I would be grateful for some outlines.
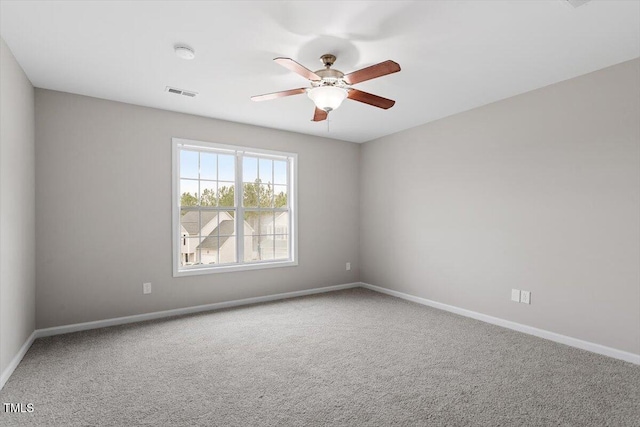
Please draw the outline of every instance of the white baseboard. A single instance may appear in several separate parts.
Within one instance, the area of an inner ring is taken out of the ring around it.
[[[29,349],[34,341],[36,337],[36,331],[31,333],[31,334],[23,344],[8,366],[5,369],[0,376],[0,390],[2,389]]]
[[[536,336],[567,345],[629,362],[640,365],[640,355],[604,346],[491,316],[384,288],[361,282],[352,283],[264,296],[176,309],[75,324],[34,330],[7,367],[0,376],[0,390],[2,389],[36,338],[138,322],[220,309],[297,297],[352,288],[361,287],[435,308],[440,309],[510,329]]]
[[[310,289],[290,292],[243,299],[175,309],[121,317],[88,322],[59,326],[36,330],[36,338],[44,337],[106,327],[157,319],[201,312],[210,311],[239,306],[285,299],[340,290],[358,287],[361,286],[359,282]]]
[[[363,288],[393,296],[420,304],[450,312],[492,324],[550,340],[556,342],[603,355],[640,365],[640,355],[620,350],[594,343],[563,335],[514,322],[461,308],[445,304],[393,290],[365,283],[360,283]]]
[[[1,390],[33,343],[36,338],[46,337],[63,334],[87,330],[157,319],[222,309],[232,307],[279,300],[352,288],[359,287],[360,282],[351,283],[310,289],[250,298],[196,306],[162,311],[94,321],[35,330],[26,341],[8,366],[2,373],[0,377],[0,390]]]

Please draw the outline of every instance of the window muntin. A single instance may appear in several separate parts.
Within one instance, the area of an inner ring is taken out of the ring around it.
[[[173,138],[174,175],[173,183],[174,225],[173,239],[174,251],[174,276],[214,272],[297,265],[296,253],[295,206],[295,154],[193,141]]]

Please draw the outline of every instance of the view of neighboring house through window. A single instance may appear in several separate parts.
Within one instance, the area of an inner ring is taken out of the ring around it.
[[[294,154],[178,139],[174,137],[174,271],[176,275],[266,267],[285,265],[295,265],[294,194]]]

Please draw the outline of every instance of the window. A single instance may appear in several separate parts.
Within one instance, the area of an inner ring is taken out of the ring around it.
[[[174,276],[178,276],[297,265],[296,194],[296,154],[173,138],[173,250]]]

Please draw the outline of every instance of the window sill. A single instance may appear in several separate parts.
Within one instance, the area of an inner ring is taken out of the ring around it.
[[[173,277],[179,277],[199,275],[234,272],[241,271],[258,270],[263,269],[285,267],[291,267],[298,266],[298,262],[288,260],[284,261],[267,262],[248,264],[241,264],[220,266],[208,267],[200,267],[185,269],[174,269]]]

